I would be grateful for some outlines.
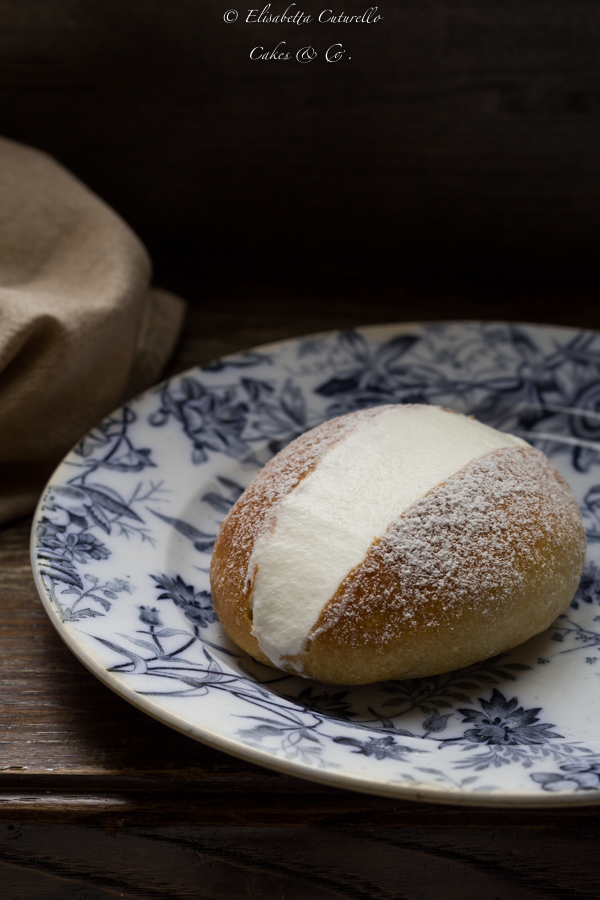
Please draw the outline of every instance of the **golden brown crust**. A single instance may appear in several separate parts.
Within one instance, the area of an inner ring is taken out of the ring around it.
[[[516,645],[547,628],[572,599],[580,577],[585,549],[585,535],[577,503],[566,482],[544,455],[531,447],[498,450],[475,461],[422,498],[394,522],[382,539],[375,541],[362,564],[346,577],[312,629],[306,652],[283,663],[290,672],[300,668],[305,675],[330,683],[357,684],[392,678],[422,677],[466,666]],[[290,491],[316,466],[320,458],[357,422],[353,417],[341,417],[306,433],[287,447],[261,471],[226,518],[217,540],[210,571],[215,609],[227,634],[241,647],[261,662],[271,665],[252,634],[251,583],[247,583],[248,566],[255,540],[268,526],[276,502]]]
[[[431,492],[398,519],[382,539],[373,544],[363,563],[347,576],[312,630],[308,650],[298,662],[318,680],[352,684],[392,678],[422,677],[463,667],[511,648],[546,629],[571,601],[580,579],[585,551],[585,534],[577,502],[566,482],[544,455],[532,448],[513,448],[496,452],[474,462]]]

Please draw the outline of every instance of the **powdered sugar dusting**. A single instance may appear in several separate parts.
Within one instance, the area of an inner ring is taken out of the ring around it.
[[[273,516],[257,539],[251,557],[248,576],[253,582],[253,632],[264,655],[277,664],[304,651],[311,629],[349,572],[362,563],[374,540],[383,536],[394,520],[436,485],[444,482],[471,461],[501,447],[526,446],[525,442],[470,418],[438,407],[417,404],[382,407],[370,418],[349,416],[354,426],[323,455],[314,469],[273,507]]]
[[[482,617],[495,616],[499,626],[513,595],[521,590],[532,569],[551,574],[560,590],[560,574],[565,568],[563,545],[572,545],[580,518],[576,501],[566,482],[542,453],[530,447],[499,450],[472,462],[444,484],[436,487],[395,521],[381,540],[376,542],[362,565],[350,573],[310,634],[312,640],[334,628],[337,640],[349,646],[368,645],[375,653],[402,634],[425,630],[437,631],[441,625],[458,625],[462,616],[474,612]],[[582,529],[573,555],[581,557],[586,544]],[[538,602],[552,605],[552,587]]]

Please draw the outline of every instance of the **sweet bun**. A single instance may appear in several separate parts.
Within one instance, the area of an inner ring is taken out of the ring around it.
[[[211,562],[211,585],[216,613],[229,637],[258,661],[331,684],[356,684],[440,674],[498,654],[545,630],[570,602],[579,583],[585,552],[585,533],[576,499],[563,477],[543,454],[518,438],[492,429],[469,417],[437,407],[407,404],[360,411],[326,422],[293,441],[260,471],[222,523]]]

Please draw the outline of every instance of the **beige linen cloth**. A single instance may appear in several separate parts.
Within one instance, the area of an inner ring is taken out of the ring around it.
[[[30,512],[54,466],[85,432],[121,403],[157,380],[174,346],[183,321],[184,303],[178,297],[150,288],[151,264],[143,246],[124,222],[95,195],[46,154],[0,138],[0,524]]]

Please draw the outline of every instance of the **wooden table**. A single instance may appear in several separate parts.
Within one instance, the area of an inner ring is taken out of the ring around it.
[[[2,673],[0,784],[0,899],[107,900],[114,897],[315,900],[341,898],[396,900],[523,900],[537,898],[594,898],[600,896],[600,809],[488,810],[419,804],[352,793],[307,783],[240,761],[188,739],[143,715],[97,681],[68,651],[50,625],[38,599],[29,564],[29,521],[18,522],[0,531],[0,666]],[[169,369],[174,372],[226,352],[301,333],[376,321],[445,318],[506,318],[600,327],[600,308],[592,289],[497,289],[440,284],[403,287],[350,273],[287,274],[266,281],[216,273],[195,278],[172,274],[164,283],[192,300],[183,340]]]

